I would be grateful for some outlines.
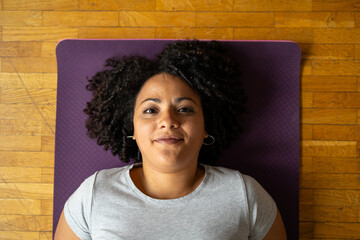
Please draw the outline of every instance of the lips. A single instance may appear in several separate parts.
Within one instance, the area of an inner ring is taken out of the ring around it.
[[[177,136],[169,135],[165,135],[167,136],[161,136],[155,139],[155,142],[162,144],[176,144],[183,141],[183,139]]]

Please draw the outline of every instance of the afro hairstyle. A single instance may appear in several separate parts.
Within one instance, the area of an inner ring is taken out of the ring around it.
[[[84,111],[88,116],[86,122],[87,134],[90,138],[97,139],[97,144],[103,146],[105,150],[110,150],[113,155],[117,155],[121,161],[128,163],[131,157],[135,162],[142,162],[136,142],[127,136],[133,135],[133,117],[136,98],[142,86],[146,80],[159,73],[167,73],[183,79],[200,95],[204,118],[206,132],[215,138],[215,143],[211,145],[202,145],[197,162],[210,165],[215,165],[221,154],[241,132],[246,111],[246,97],[241,86],[239,64],[228,55],[226,47],[218,41],[178,40],[165,46],[162,52],[154,59],[150,59],[140,56],[134,56],[114,57],[107,59],[104,65],[105,69],[98,72],[90,79],[86,89],[93,93],[93,97],[86,105]]]

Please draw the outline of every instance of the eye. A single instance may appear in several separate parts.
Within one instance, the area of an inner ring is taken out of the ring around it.
[[[194,112],[191,108],[185,107],[181,108],[177,111],[181,112],[188,113]]]
[[[143,113],[148,114],[153,114],[157,112],[156,109],[152,108],[150,108],[146,109]]]

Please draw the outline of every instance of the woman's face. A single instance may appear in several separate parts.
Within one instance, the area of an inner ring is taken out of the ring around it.
[[[141,152],[143,164],[164,172],[168,172],[177,171],[196,166],[199,152],[204,138],[208,136],[205,131],[203,114],[201,104],[200,97],[185,81],[175,76],[165,73],[160,73],[147,80],[142,87],[137,97],[135,105],[133,121],[134,127],[134,137]]]

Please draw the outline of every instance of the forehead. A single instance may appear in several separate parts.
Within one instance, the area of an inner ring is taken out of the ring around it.
[[[194,98],[194,100],[200,101],[200,97],[198,93],[189,85],[185,81],[180,78],[170,74],[164,73],[160,73],[150,78],[145,82],[140,91],[137,98],[139,100],[149,97],[156,97],[160,98],[167,97],[175,98],[180,97],[189,97]]]

